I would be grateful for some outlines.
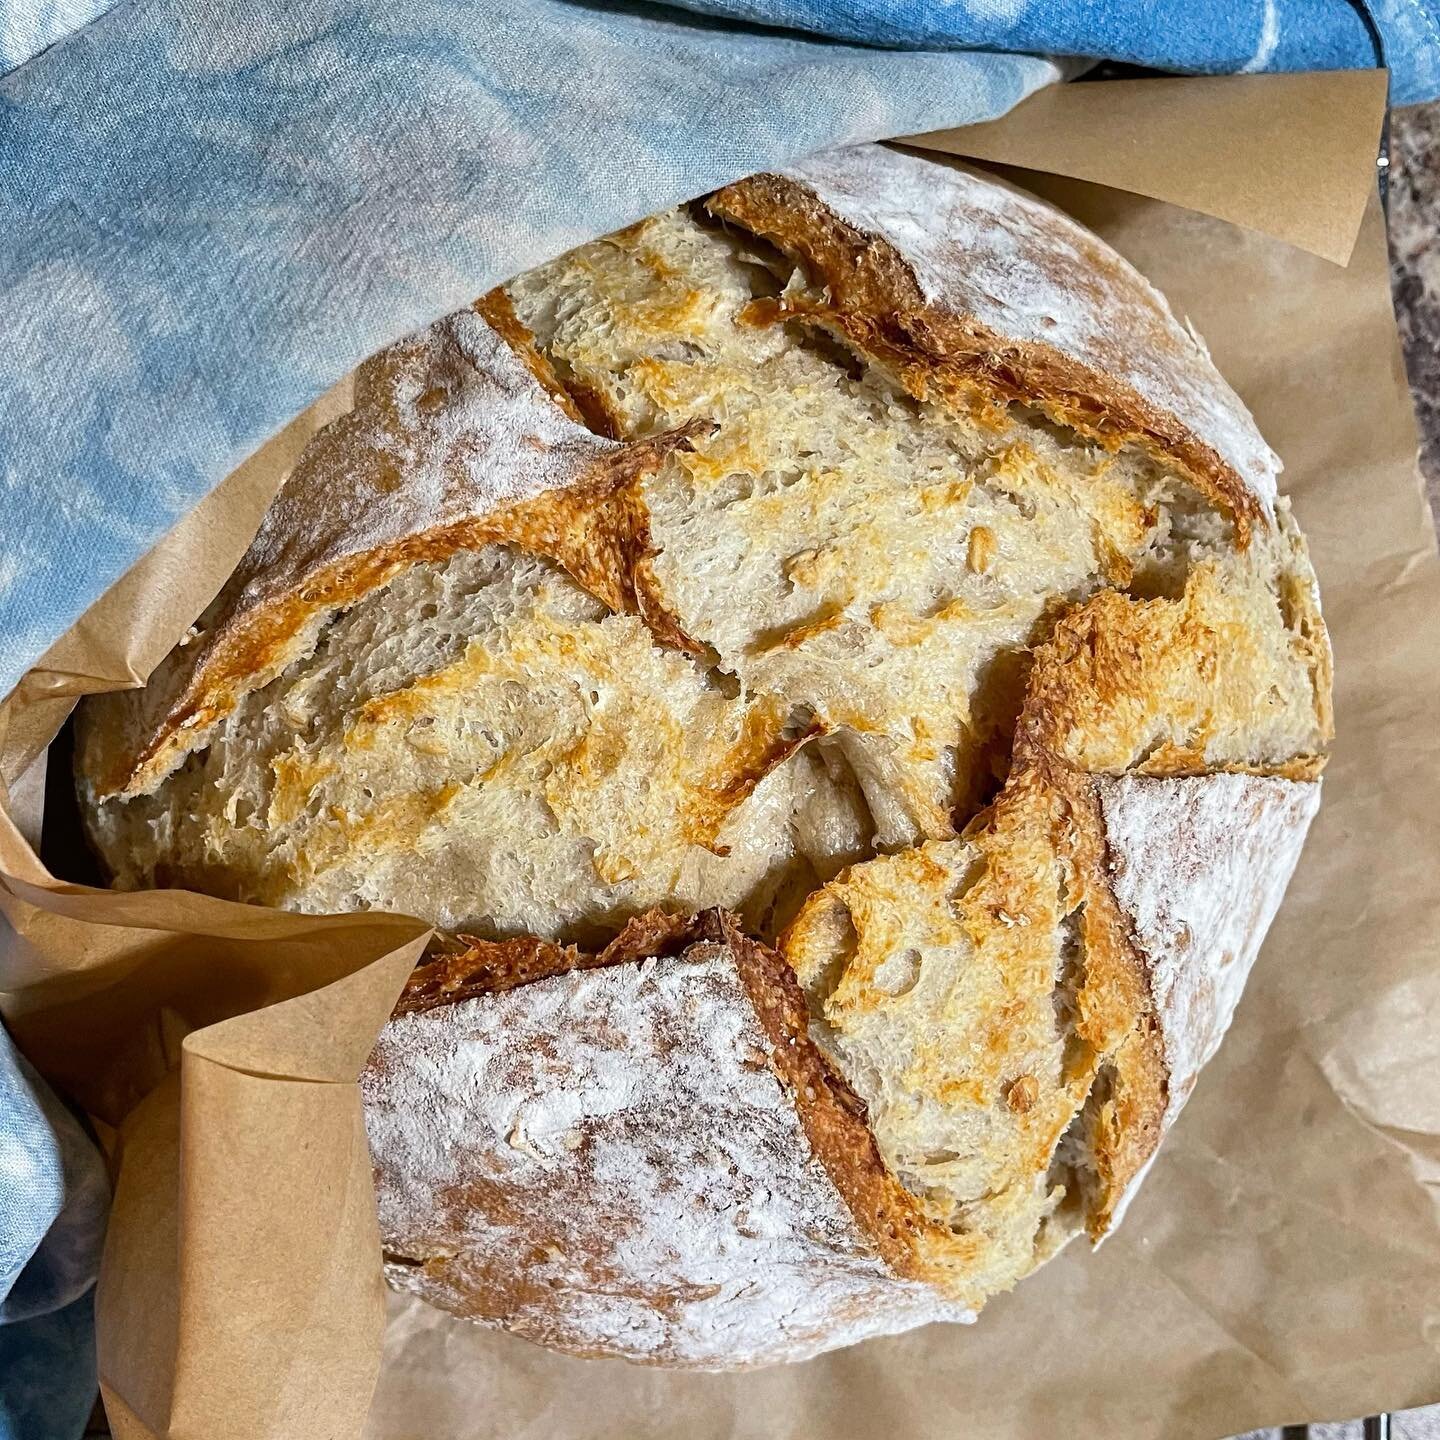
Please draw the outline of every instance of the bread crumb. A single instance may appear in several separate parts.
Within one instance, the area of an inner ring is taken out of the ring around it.
[[[1039,1087],[1035,1076],[1027,1074],[1014,1081],[1007,1089],[1006,1100],[1011,1110],[1020,1113],[1028,1112],[1039,1098]]]

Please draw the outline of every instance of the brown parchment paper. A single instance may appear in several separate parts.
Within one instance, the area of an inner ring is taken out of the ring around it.
[[[998,120],[910,138],[912,145],[982,161],[1030,168],[1130,191],[1198,210],[1271,235],[1341,264],[1348,262],[1374,182],[1373,172],[1387,91],[1386,73],[1363,71],[1111,81],[1041,89]]]
[[[561,1357],[393,1297],[373,1410],[362,1423],[379,1359],[381,1304],[372,1201],[354,1077],[426,934],[419,922],[389,916],[295,917],[172,892],[116,896],[50,878],[9,818],[0,813],[0,1007],[19,1042],[44,1072],[116,1130],[117,1189],[98,1302],[105,1405],[119,1436],[349,1438],[472,1440],[493,1436],[965,1436],[1219,1436],[1261,1424],[1347,1415],[1440,1399],[1440,920],[1440,567],[1414,472],[1414,436],[1390,306],[1379,208],[1365,214],[1348,270],[1259,232],[1287,226],[1229,196],[1225,222],[1200,212],[1228,174],[1245,190],[1251,134],[1244,105],[1220,114],[1182,177],[1159,142],[1125,176],[1132,190],[1169,194],[1192,210],[1078,181],[1017,172],[1126,252],[1194,322],[1288,467],[1283,482],[1310,537],[1336,649],[1338,742],[1313,836],[1227,1042],[1206,1073],[1119,1234],[1093,1255],[1073,1249],[967,1327],[936,1327],[792,1366],[740,1376],[695,1376]],[[19,774],[78,691],[135,682],[218,588],[313,417],[236,473],[234,524],[213,547],[209,528],[183,524],[147,561],[176,585],[132,611],[104,596],[0,714],[7,777]],[[1313,138],[1298,124],[1292,140],[1323,173],[1356,177],[1358,143]],[[1158,137],[1178,82],[1144,82],[1127,104],[1140,124],[1149,92]],[[1080,152],[1088,99],[1051,115],[1059,152]],[[1343,83],[1332,95],[1364,127],[1375,118]],[[1310,104],[1322,101],[1334,77],[1306,77]]]

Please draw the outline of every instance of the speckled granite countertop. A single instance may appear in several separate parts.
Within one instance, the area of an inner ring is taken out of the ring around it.
[[[1392,111],[1390,142],[1390,185],[1389,218],[1393,287],[1398,321],[1421,435],[1420,461],[1433,513],[1440,524],[1440,102]]]

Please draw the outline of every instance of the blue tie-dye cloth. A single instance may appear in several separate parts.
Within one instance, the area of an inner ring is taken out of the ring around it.
[[[71,1440],[82,1432],[95,1395],[92,1291],[108,1207],[109,1191],[103,1160],[79,1123],[16,1050],[0,1026],[0,1436],[5,1440]]]
[[[804,30],[840,39],[885,46],[1002,50],[1054,55],[1101,57],[1180,73],[1217,74],[1367,68],[1379,62],[1392,70],[1392,103],[1407,104],[1440,95],[1440,9],[1430,0],[1142,0],[672,0],[694,11],[756,23]]]
[[[98,594],[231,468],[366,354],[516,272],[593,236],[751,171],[827,146],[992,118],[1064,72],[1039,54],[1118,58],[1187,72],[1390,66],[1398,101],[1440,94],[1440,23],[1424,0],[1242,0],[1198,6],[1182,0],[688,0],[684,9],[552,0],[120,0],[0,0],[0,70],[35,56],[0,82],[0,695]],[[95,1386],[89,1299],[103,1214],[103,1172],[83,1131],[20,1065],[0,1032],[0,1323],[0,1391],[0,1440],[77,1436]]]
[[[746,172],[825,145],[992,117],[1059,74],[1054,62],[1008,51],[1111,55],[1192,70],[1372,65],[1383,52],[1401,101],[1440,92],[1440,15],[1419,0],[1229,0],[1225,5],[1169,0],[688,0],[688,8],[535,0],[124,0],[0,81],[0,695],[112,580],[218,479],[365,354],[497,281],[569,245]],[[106,0],[0,0],[0,25],[74,6],[86,14]]]
[[[0,1327],[68,1306],[89,1288],[95,1277],[94,1262],[108,1207],[108,1188],[102,1159],[79,1122],[22,1057],[0,1025],[0,1095],[9,1099],[0,1116],[0,1291]],[[24,1203],[3,1203],[13,1197]]]

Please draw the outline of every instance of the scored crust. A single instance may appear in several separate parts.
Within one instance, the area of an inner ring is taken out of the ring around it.
[[[698,426],[626,444],[589,430],[499,291],[476,304],[381,352],[358,370],[355,409],[317,435],[267,512],[255,540],[193,637],[170,653],[142,691],[105,699],[120,712],[85,733],[82,766],[97,799],[150,791],[206,740],[242,696],[265,685],[313,645],[327,619],[410,567],[500,540],[556,562],[613,611],[638,613],[662,642],[689,652],[696,648],[667,612],[652,580],[647,516],[637,483],[672,450],[687,445]]]
[[[658,594],[640,480],[696,430],[622,443],[595,397],[559,381],[501,290],[379,354],[358,371],[356,409],[317,436],[267,515],[254,543],[192,640],[173,651],[137,697],[118,698],[82,766],[96,799],[148,792],[201,744],[242,695],[263,685],[312,645],[326,619],[407,567],[492,541],[509,541],[557,562],[613,609],[640,612],[662,642],[696,652]],[[908,391],[995,409],[1018,401],[1111,447],[1136,440],[1168,461],[1233,517],[1239,545],[1271,515],[1278,464],[1239,401],[1154,289],[1113,251],[1063,214],[993,178],[873,145],[826,153],[783,173],[755,175],[707,198],[707,209],[801,259],[824,294],[804,308],[868,357],[893,368]]]
[[[943,1244],[881,1162],[858,1098],[810,1040],[804,997],[783,960],[739,931],[732,917],[713,910],[693,917],[640,916],[601,954],[482,941],[416,972],[360,1080],[373,1152],[388,1273],[393,1282],[444,1308],[580,1354],[617,1353],[648,1363],[714,1368],[797,1359],[836,1343],[972,1314],[926,1283],[922,1241]],[[473,1102],[457,1115],[457,1092]]]
[[[969,1052],[967,1079],[987,1082],[966,1099],[974,1112],[1007,1120],[998,1144],[1015,1187],[1045,1184],[1058,1126],[1067,1126],[1072,1175],[1063,1179],[1093,1241],[1111,1230],[1230,1022],[1251,965],[1288,882],[1318,803],[1322,753],[1301,754],[1270,765],[1234,761],[1226,737],[1253,732],[1277,702],[1272,672],[1241,626],[1228,629],[1205,605],[1209,574],[1201,568],[1181,598],[1139,601],[1106,591],[1066,615],[1035,656],[1016,728],[1011,771],[993,807],[975,818],[961,838],[912,852],[861,862],[809,897],[779,945],[808,991],[838,1065],[869,1080],[866,1099],[893,1104],[894,1079],[876,1079],[873,1035],[888,1022],[924,1037],[962,1014],[966,1027],[948,1040]],[[901,1116],[886,1127],[892,1165],[911,1170],[920,1127],[913,1119],[955,1090],[953,1061],[920,1047],[900,1074]],[[1048,1074],[1013,1037],[1031,1034],[1052,1001],[1067,1010],[1073,1042]],[[940,1004],[906,1015],[924,996],[883,978],[901,955],[922,972],[945,972],[960,951],[965,957]],[[1302,632],[1316,641],[1313,727],[1328,739],[1329,654],[1317,616]],[[1023,1058],[1029,1060],[1022,1116],[1007,1113]],[[946,918],[920,932],[912,919],[928,905]],[[1037,1187],[1030,1214],[1044,1218]],[[1067,926],[1075,956],[1065,963]]]
[[[952,564],[983,586],[1005,579],[1004,506],[1022,525],[1069,483],[1099,494],[1115,469],[1115,516],[1081,508],[1064,541],[1095,546],[1096,565],[1049,587],[995,654],[974,786],[925,794],[888,830],[876,794],[908,777],[876,766],[897,737],[860,705],[785,689],[788,657],[856,679],[834,659],[865,625],[902,649],[983,615],[967,595],[833,606],[816,576],[858,551],[782,550],[785,583],[827,602],[729,650],[684,586],[684,498],[707,504],[749,442],[743,405],[695,342],[714,292],[635,230],[576,253],[583,272],[633,241],[651,323],[627,415],[628,362],[602,315],[591,351],[565,353],[525,277],[363,366],[355,409],[307,450],[232,582],[142,693],[89,704],[79,765],[91,801],[153,792],[249,696],[316,649],[328,621],[407,596],[429,562],[495,543],[494,568],[552,561],[588,594],[570,622],[540,605],[527,623],[568,646],[628,616],[614,666],[632,678],[640,649],[719,687],[709,710],[667,709],[662,685],[640,693],[684,743],[730,738],[732,749],[679,791],[642,776],[647,803],[604,804],[600,780],[644,762],[601,726],[598,687],[570,770],[541,745],[517,756],[552,767],[543,800],[552,820],[591,782],[610,821],[672,847],[660,810],[683,816],[683,841],[727,858],[722,829],[767,784],[781,828],[801,825],[776,783],[791,769],[849,777],[832,825],[780,950],[800,979],[719,911],[671,916],[648,905],[748,909],[749,897],[659,889],[581,929],[530,917],[435,955],[412,976],[364,1080],[392,1280],[446,1307],[575,1351],[710,1368],[788,1359],[935,1318],[964,1318],[1084,1229],[1097,1241],[1114,1224],[1228,1020],[1314,812],[1330,728],[1329,653],[1304,545],[1274,487],[1279,464],[1198,343],[1145,280],[1073,221],[988,176],[864,146],[729,186],[703,202],[711,217],[746,232],[744,264],[784,279],[770,245],[797,265],[778,294],[754,292],[735,321],[751,335],[794,338],[871,364],[913,424],[990,435],[981,471],[1000,496]],[[466,683],[536,688],[534,650],[491,648],[473,648],[364,702],[339,741],[401,772],[411,724],[456,720]],[[906,966],[973,956],[966,1001],[910,1027],[915,1053],[881,1084],[842,1022],[907,1015]],[[470,844],[457,810],[473,779],[448,773],[390,828],[459,906],[471,892],[461,871],[435,867],[437,829]],[[340,762],[305,711],[277,768],[269,815],[292,819]],[[515,1116],[604,1093],[622,1071],[625,1100],[571,1146],[535,1145]],[[327,792],[295,845],[301,862],[346,849],[370,865],[343,796]],[[893,1119],[909,1105],[955,1110],[981,1139],[971,1157]],[[838,469],[758,497],[757,505],[817,507],[853,485]],[[1042,451],[1060,428],[1095,442],[1066,474],[1003,428],[1019,412]],[[974,480],[932,463],[917,504],[962,512]],[[898,851],[836,874],[861,818]],[[944,752],[927,711],[899,708],[914,752]],[[578,843],[622,880],[632,860],[577,825]],[[716,408],[677,414],[655,398],[689,381]],[[537,833],[489,829],[500,849],[533,861]],[[1176,574],[1139,564],[1176,526]],[[565,654],[555,673],[582,697],[593,678]],[[778,877],[787,854],[737,846],[759,870]],[[164,807],[129,832],[163,851]],[[776,1205],[758,1226],[740,1222],[774,1178]],[[946,1184],[973,1157],[994,1173],[967,1188]],[[1207,500],[1201,520],[1173,497],[1183,481]],[[685,235],[733,242],[690,210]],[[339,620],[329,633],[344,660],[356,641]],[[1134,484],[1136,451],[1165,481]]]
[[[803,261],[821,295],[805,307],[862,352],[891,365],[914,395],[936,392],[966,404],[1023,403],[1111,446],[1137,440],[1173,463],[1234,518],[1239,544],[1270,513],[1279,465],[1248,413],[1158,292],[1111,248],[1061,212],[995,178],[960,165],[866,146],[826,152],[780,173],[757,175],[720,190],[705,202],[714,215],[742,226]]]

